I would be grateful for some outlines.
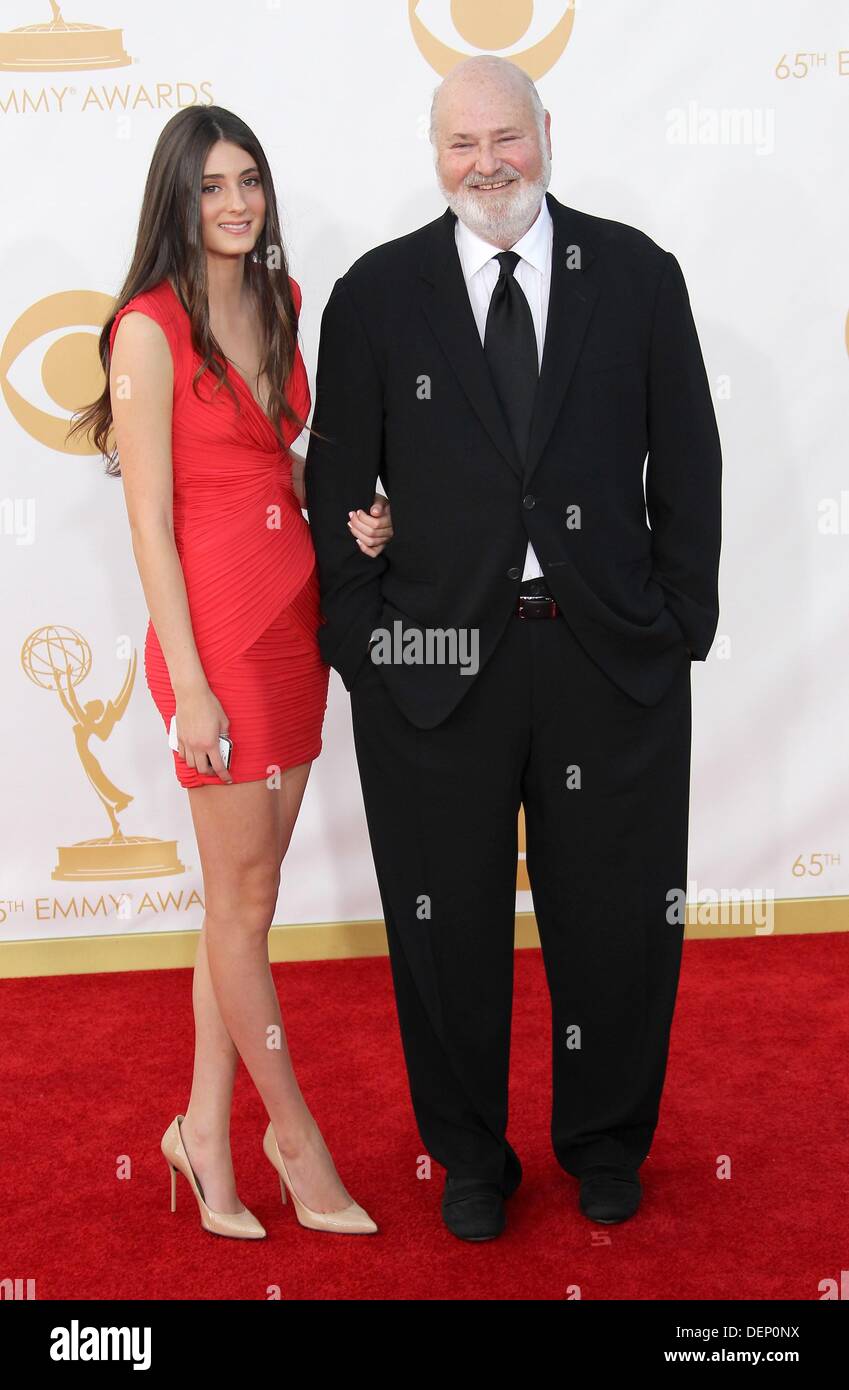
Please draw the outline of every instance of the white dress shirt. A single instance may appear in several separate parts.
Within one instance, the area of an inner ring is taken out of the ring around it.
[[[542,361],[550,289],[553,236],[553,223],[544,197],[539,213],[531,228],[510,248],[520,256],[514,272],[514,277],[528,300],[537,341],[539,365]],[[494,258],[502,249],[484,240],[457,218],[455,225],[455,238],[462,269],[477,327],[483,344],[490,299],[500,273],[500,265]],[[529,541],[527,548],[523,580],[542,575],[542,569]]]

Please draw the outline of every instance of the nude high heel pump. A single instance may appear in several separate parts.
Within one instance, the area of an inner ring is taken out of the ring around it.
[[[279,1175],[282,1201],[285,1206],[287,1188],[292,1197],[298,1221],[306,1228],[342,1233],[376,1233],[379,1227],[356,1201],[341,1210],[321,1213],[311,1210],[302,1203],[293,1189],[283,1158],[280,1154],[272,1125],[270,1121],[263,1139],[263,1151]]]
[[[202,1227],[214,1234],[247,1239],[258,1239],[266,1236],[266,1230],[247,1208],[237,1213],[220,1213],[212,1211],[205,1202],[202,1190],[193,1170],[183,1143],[180,1125],[185,1116],[177,1115],[162,1137],[161,1150],[169,1165],[171,1173],[171,1212],[176,1211],[176,1174],[178,1169],[186,1178],[198,1203]]]

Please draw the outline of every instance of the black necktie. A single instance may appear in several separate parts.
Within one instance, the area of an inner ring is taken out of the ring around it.
[[[525,460],[539,374],[538,348],[532,316],[526,296],[514,277],[514,270],[520,258],[514,251],[503,251],[493,258],[499,262],[501,269],[489,303],[484,336],[484,351],[503,410],[521,460]]]

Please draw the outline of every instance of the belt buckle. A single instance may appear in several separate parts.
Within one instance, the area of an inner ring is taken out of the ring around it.
[[[553,618],[557,616],[557,604],[554,599],[544,595],[519,595],[517,608],[518,617],[525,619]]]

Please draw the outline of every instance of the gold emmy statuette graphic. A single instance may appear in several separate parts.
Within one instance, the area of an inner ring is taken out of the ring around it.
[[[110,880],[170,875],[186,871],[177,854],[176,841],[165,841],[150,837],[123,835],[117,818],[133,798],[129,793],[120,790],[108,778],[89,745],[93,736],[105,743],[127,708],[135,679],[137,656],[134,652],[116,701],[91,700],[82,706],[75,691],[90,672],[92,661],[91,647],[81,634],[67,627],[49,626],[34,631],[24,642],[20,659],[26,675],[41,689],[55,691],[72,720],[76,749],[87,777],[108,816],[112,834],[58,848],[58,866],[52,871],[52,879],[77,881]]]
[[[55,0],[49,0],[53,18],[48,22],[24,26],[0,34],[0,70],[15,71],[36,71],[79,70],[122,67],[131,64],[132,58],[124,51],[122,31],[89,24],[65,21]]]
[[[521,806],[519,815],[518,838],[518,855],[516,887],[517,891],[531,891],[531,887],[526,862],[526,840],[524,806]]]
[[[15,421],[35,440],[49,448],[68,455],[94,455],[98,450],[84,435],[69,442],[66,437],[72,412],[99,396],[104,387],[104,376],[98,352],[99,333],[115,306],[114,298],[96,291],[69,290],[55,292],[35,302],[23,311],[9,329],[0,347],[0,391]],[[43,352],[40,370],[41,386],[56,408],[56,414],[31,403],[9,380],[9,372],[20,355],[40,338],[66,329]]]
[[[561,16],[545,36],[523,48],[514,49],[528,32],[534,18],[534,0],[449,0],[450,19],[458,38],[481,53],[492,53],[505,58],[521,68],[534,80],[548,72],[561,57],[570,39],[574,22],[574,0],[563,0]],[[420,18],[421,0],[408,0],[408,16],[414,39],[422,55],[436,72],[444,76],[461,61],[474,55],[468,51],[456,48],[436,37]]]

